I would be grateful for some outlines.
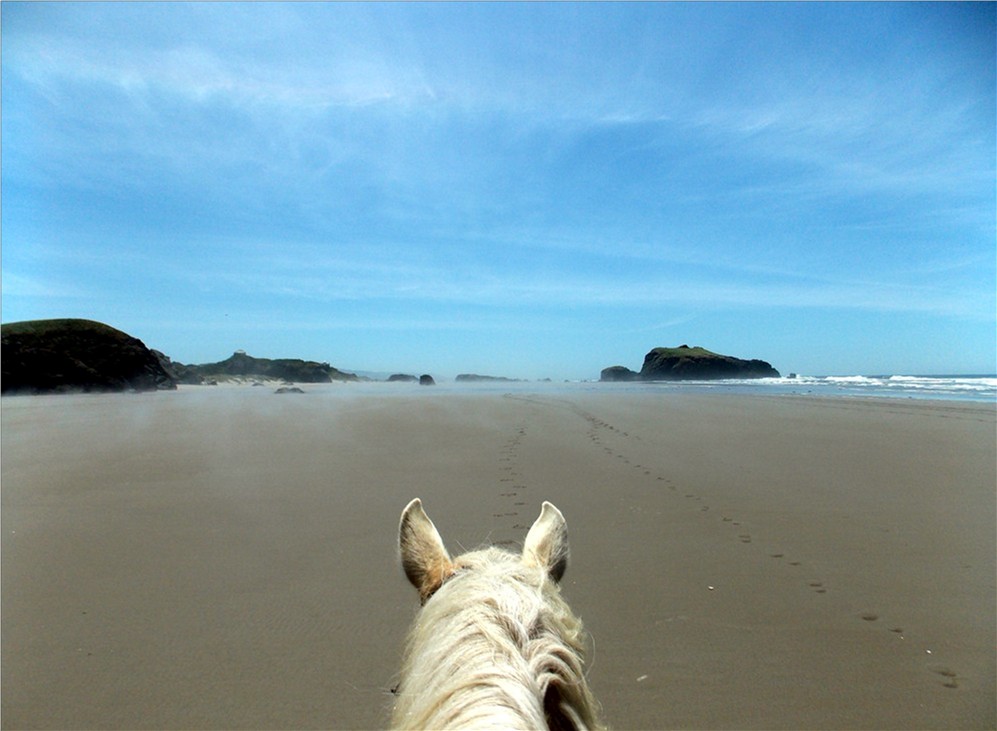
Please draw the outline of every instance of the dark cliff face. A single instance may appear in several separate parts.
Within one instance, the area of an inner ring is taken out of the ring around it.
[[[691,347],[684,345],[677,348],[655,348],[646,355],[639,375],[641,380],[705,380],[779,377],[780,373],[768,363],[761,360],[745,360],[712,352],[700,347]]]
[[[2,392],[6,394],[31,394],[61,392],[108,392],[134,390],[145,391],[177,388],[175,381],[156,355],[139,340],[102,323],[79,319],[59,319],[10,323],[2,326]]]
[[[172,377],[176,384],[193,385],[201,385],[203,382],[203,378],[192,370],[180,363],[172,361],[169,357],[157,350],[153,349],[152,351],[166,372]]]

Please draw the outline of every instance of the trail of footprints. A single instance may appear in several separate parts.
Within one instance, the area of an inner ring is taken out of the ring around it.
[[[520,446],[527,433],[526,425],[520,424],[516,426],[514,435],[502,445],[499,455],[500,471],[501,475],[499,481],[503,490],[499,495],[507,507],[504,512],[493,513],[493,517],[500,518],[516,518],[517,522],[512,526],[513,530],[523,530],[529,527],[518,521],[520,508],[527,505],[525,493],[528,488],[518,465],[518,454]],[[498,544],[514,544],[514,541],[502,541]]]
[[[645,465],[633,463],[624,452],[609,443],[614,437],[618,440],[633,439],[640,442],[640,437],[629,433],[569,402],[565,402],[568,407],[588,423],[587,438],[608,457],[630,467],[657,482],[662,482],[667,490],[687,500],[702,503],[702,497],[691,493],[681,491],[670,478]],[[926,668],[939,678],[943,687],[954,689],[959,687],[958,674],[945,665],[931,665]],[[729,515],[721,515],[719,521],[721,525],[737,530],[736,534],[737,540],[743,544],[752,544],[752,536],[738,520]],[[822,581],[814,579],[806,580],[806,589],[818,595],[826,595],[828,590]],[[786,560],[785,553],[778,552],[768,554],[769,558],[784,562],[786,566],[794,569],[803,567],[803,562],[795,560]],[[866,611],[857,615],[859,619],[870,624],[879,622],[881,618],[876,612]],[[904,628],[897,626],[889,626],[887,631],[904,640]],[[705,513],[710,511],[710,506],[703,504],[699,511]],[[931,654],[931,650],[925,650],[926,654]]]

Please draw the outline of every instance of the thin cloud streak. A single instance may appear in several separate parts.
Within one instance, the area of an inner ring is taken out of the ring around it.
[[[23,299],[30,298],[45,300],[83,300],[89,298],[93,294],[77,286],[64,284],[50,279],[33,276],[23,276],[5,267],[2,276],[3,282],[2,289],[5,297],[19,298]]]
[[[326,69],[322,75],[291,66],[278,66],[250,57],[231,59],[197,46],[184,45],[168,48],[95,49],[89,44],[67,39],[56,45],[50,44],[45,36],[21,38],[11,57],[19,75],[51,96],[65,87],[87,84],[110,87],[130,97],[137,103],[164,96],[199,104],[223,104],[238,108],[273,107],[287,113],[313,114],[334,107],[356,108],[386,102],[402,105],[435,100],[436,96],[417,72],[402,65],[389,68],[357,60]]]
[[[601,278],[581,278],[576,275],[542,278],[426,267],[417,271],[403,267],[370,271],[353,264],[342,267],[329,261],[312,272],[271,272],[254,268],[249,271],[220,271],[189,274],[199,286],[250,296],[270,295],[319,302],[369,302],[403,300],[419,303],[446,303],[521,308],[542,305],[620,307],[680,305],[705,307],[804,308],[866,310],[885,312],[921,312],[964,317],[988,317],[984,309],[987,303],[968,292],[954,295],[941,286],[897,284],[862,280],[846,281],[759,283],[736,283],[726,279],[672,279],[614,282]]]

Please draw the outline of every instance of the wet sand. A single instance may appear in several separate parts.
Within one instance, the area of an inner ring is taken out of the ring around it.
[[[467,393],[387,386],[385,391],[337,386],[286,397],[250,387],[138,395],[4,398],[2,408],[2,724],[4,728],[336,728],[359,729],[386,725],[404,636],[419,602],[395,562],[397,516],[410,498],[420,496],[453,553],[488,542],[521,542],[545,498],[555,502],[567,518],[573,552],[562,590],[594,638],[591,683],[610,726],[622,729],[995,728],[995,713],[995,451],[995,406],[948,402],[629,393],[624,389],[549,388]]]

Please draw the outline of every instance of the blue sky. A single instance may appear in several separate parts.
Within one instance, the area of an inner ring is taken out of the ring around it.
[[[468,371],[531,378],[597,378],[601,368],[619,363],[637,369],[650,347],[689,343],[807,374],[994,372],[997,325],[995,4],[939,3],[583,4],[2,3],[2,321],[81,316],[108,322],[182,362],[214,362],[241,348],[256,356],[311,358],[349,369],[453,375]]]

